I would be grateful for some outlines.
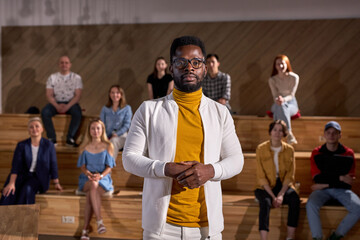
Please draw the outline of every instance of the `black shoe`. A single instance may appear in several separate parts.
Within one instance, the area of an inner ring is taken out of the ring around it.
[[[70,140],[69,138],[66,142],[66,145],[70,147],[78,147],[79,146],[75,141],[75,140],[70,138]]]
[[[342,236],[336,235],[336,234],[334,231],[332,234],[328,239],[329,240],[339,240],[344,237]]]

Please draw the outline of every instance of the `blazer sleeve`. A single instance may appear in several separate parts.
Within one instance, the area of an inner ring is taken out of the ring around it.
[[[24,148],[24,144],[20,143],[18,143],[14,152],[12,163],[11,175],[12,174],[18,174],[21,170],[23,167],[23,159]]]
[[[211,180],[216,181],[228,179],[238,174],[242,171],[244,163],[244,159],[241,146],[238,138],[236,134],[235,128],[232,116],[226,107],[222,105],[219,105],[223,112],[222,116],[226,116],[223,120],[223,127],[221,144],[220,155],[221,160],[215,163],[211,163],[214,169],[214,176]]]
[[[166,162],[158,160],[154,160],[147,157],[147,132],[146,125],[147,127],[146,118],[146,109],[145,102],[141,104],[141,105],[135,113],[134,117],[131,123],[130,128],[125,144],[122,156],[122,161],[124,168],[126,171],[141,177],[151,178],[166,177],[164,169],[165,169]]]

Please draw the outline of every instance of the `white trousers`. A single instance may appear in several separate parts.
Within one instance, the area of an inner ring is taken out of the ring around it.
[[[123,148],[124,146],[127,135],[127,133],[124,133],[123,135],[115,137],[111,137],[110,141],[113,145],[114,147],[114,152],[113,156],[115,160],[115,162],[119,151],[119,150]]]
[[[162,235],[158,235],[145,230],[143,232],[143,240],[208,240],[206,239],[213,240],[222,240],[222,234],[220,233],[214,236],[210,237],[208,236],[209,228],[207,227],[198,228],[190,227],[184,227],[167,223],[166,222]]]

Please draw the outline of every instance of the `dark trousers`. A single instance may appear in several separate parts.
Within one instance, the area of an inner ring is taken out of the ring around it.
[[[50,139],[56,141],[56,135],[54,127],[52,120],[52,117],[59,113],[53,105],[49,103],[42,110],[41,115],[44,126],[48,139]],[[82,115],[82,111],[79,105],[80,104],[75,104],[65,113],[71,115],[71,120],[70,125],[68,130],[67,139],[74,139],[74,138],[79,127],[81,122]]]
[[[272,198],[265,190],[259,189],[255,189],[255,195],[259,202],[260,211],[259,214],[259,230],[269,231],[269,222],[270,210],[272,206]],[[298,195],[293,188],[289,188],[286,192],[283,199],[283,204],[287,204],[289,206],[288,215],[287,226],[293,227],[297,227],[298,223],[300,207],[300,200]],[[282,187],[282,184],[279,177],[276,182],[276,186],[272,190],[275,196],[279,193]]]
[[[39,180],[37,178],[35,173],[29,173],[28,176],[18,176],[18,177],[15,184],[15,194],[10,194],[10,195],[6,197],[3,194],[0,200],[0,205],[6,205],[27,204],[34,204],[35,202],[35,197],[36,193],[40,191],[41,187]],[[5,184],[5,187],[8,183],[9,177]]]

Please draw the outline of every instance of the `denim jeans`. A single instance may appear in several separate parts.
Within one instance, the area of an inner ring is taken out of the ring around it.
[[[49,103],[42,110],[41,115],[44,126],[48,139],[50,139],[56,141],[56,135],[54,127],[52,120],[52,117],[58,114],[56,109],[53,105]],[[74,138],[79,127],[81,122],[82,115],[82,111],[79,105],[80,104],[75,104],[65,113],[71,115],[71,120],[70,125],[68,130],[67,139],[74,139]]]
[[[208,236],[209,228],[207,227],[196,228],[194,227],[185,227],[166,223],[163,231],[162,235],[158,235],[145,230],[144,229],[143,235],[143,239],[146,240],[206,240],[204,239],[213,240],[221,240],[222,238],[222,234],[220,233],[214,236],[210,237]]]
[[[287,102],[285,102],[281,105],[279,105],[275,103],[272,105],[271,110],[273,113],[273,119],[276,120],[283,120],[286,124],[290,132],[291,128],[291,116],[296,114],[298,111],[298,105],[295,97],[293,97],[293,99]]]
[[[311,232],[313,238],[323,238],[322,229],[319,212],[320,208],[330,199],[335,199],[339,201],[349,212],[341,222],[335,231],[337,235],[345,236],[345,235],[356,223],[360,218],[360,199],[355,193],[350,190],[346,189],[330,188],[325,188],[327,189],[317,190],[311,193],[307,202],[306,206],[307,216]]]

